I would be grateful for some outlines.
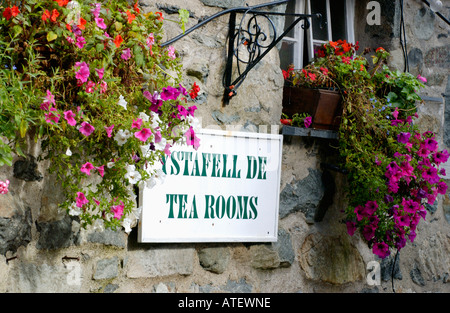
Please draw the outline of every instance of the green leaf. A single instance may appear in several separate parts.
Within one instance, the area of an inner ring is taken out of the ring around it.
[[[144,57],[142,49],[140,46],[136,45],[137,46],[134,46],[133,52],[135,57],[135,61],[137,66],[140,67],[144,66],[145,62],[144,61]]]
[[[96,51],[99,53],[103,51],[104,49],[104,44],[102,43],[98,43],[96,46]]]
[[[188,22],[190,14],[188,10],[184,9],[179,9],[179,12],[178,10],[181,26],[183,33],[185,33],[185,24]]]
[[[28,127],[28,122],[25,120],[21,120],[19,128],[20,134],[22,138],[24,138],[26,134]]]
[[[49,31],[51,32],[47,33],[47,41],[50,42],[54,40],[59,36],[52,31]]]

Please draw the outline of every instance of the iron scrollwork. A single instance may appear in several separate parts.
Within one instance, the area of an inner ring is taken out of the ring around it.
[[[310,26],[309,18],[321,18],[320,14],[307,15],[303,14],[290,14],[275,12],[264,12],[249,8],[243,15],[238,27],[234,27],[235,21],[235,16],[230,16],[230,30],[234,30],[234,32],[230,31],[229,36],[229,43],[228,58],[223,78],[223,85],[225,89],[223,100],[224,105],[228,104],[229,100],[235,95],[237,90],[247,76],[248,72],[256,66],[262,58],[266,56],[270,51],[274,47],[301,21],[304,21],[301,25],[302,29],[308,29]],[[277,32],[275,24],[269,15],[280,15],[284,16],[291,15],[296,17],[293,23],[287,27],[281,35],[277,37]],[[235,60],[237,76],[234,80],[232,78],[234,69],[232,68]]]
[[[294,0],[283,0],[252,6],[242,7],[227,9],[217,13],[210,17],[203,20],[183,33],[162,44],[162,46],[166,46],[180,39],[216,18],[225,14],[230,14],[229,21],[228,44],[227,62],[223,78],[224,93],[223,100],[224,105],[228,104],[231,98],[236,95],[236,91],[245,79],[249,71],[255,67],[261,59],[267,55],[300,21],[304,22],[300,25],[304,30],[310,27],[310,18],[318,18],[322,20],[321,14],[293,14],[277,12],[259,11],[261,9],[289,3],[288,2]],[[292,24],[285,28],[284,32],[278,37],[275,24],[270,16],[290,16],[296,17]],[[238,26],[236,24],[237,14],[243,14]],[[232,67],[235,61],[236,70]],[[233,79],[233,75],[238,77]]]

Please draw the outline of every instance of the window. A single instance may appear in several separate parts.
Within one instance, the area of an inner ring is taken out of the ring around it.
[[[283,38],[280,50],[281,69],[285,69],[293,63],[295,68],[301,68],[312,60],[315,49],[328,41],[335,41],[341,39],[354,43],[354,31],[353,27],[354,13],[354,6],[355,0],[293,0],[287,3],[286,13],[298,13],[302,14],[321,13],[323,17],[323,26],[321,29],[320,20],[316,18],[312,19],[310,27],[306,30],[302,29],[302,21]],[[285,28],[292,24],[295,18],[294,16],[286,16],[285,23]]]

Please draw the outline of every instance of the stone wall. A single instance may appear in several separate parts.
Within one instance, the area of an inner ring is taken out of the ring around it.
[[[0,292],[91,292],[96,293],[125,292],[244,292],[248,293],[271,292],[450,292],[450,200],[448,195],[440,198],[436,205],[428,207],[427,220],[420,225],[414,245],[407,245],[397,256],[393,255],[382,261],[376,258],[358,236],[349,237],[341,220],[345,201],[342,187],[345,183],[345,175],[331,168],[335,154],[331,140],[295,137],[285,137],[283,149],[278,242],[265,244],[247,243],[138,244],[136,229],[128,235],[122,231],[95,232],[81,228],[77,220],[56,209],[61,197],[53,177],[46,175],[46,163],[35,163],[40,147],[31,141],[28,160],[16,158],[14,168],[0,167],[0,178],[10,178],[10,194],[0,196]],[[224,69],[228,20],[222,17],[174,44],[183,61],[187,86],[195,81],[201,86],[201,94],[197,101],[203,127],[254,131],[271,129],[269,125],[279,125],[283,79],[276,50],[269,54],[250,74],[228,106],[222,107],[222,74]],[[420,122],[421,127],[437,131],[443,143],[450,148],[450,132],[449,27],[417,0],[405,1],[404,11],[410,72],[428,77],[427,87],[421,91],[425,99],[420,109],[424,116]],[[365,1],[357,1],[355,30],[362,47],[384,47],[392,53],[391,65],[403,69],[403,55],[399,42],[399,1],[379,1],[382,8],[382,25],[368,26],[365,20],[367,12]],[[167,3],[151,0],[140,0],[143,11],[162,11],[167,20],[174,19],[179,8],[189,9],[191,16],[188,27],[224,8],[243,6],[247,2],[236,0],[223,1],[207,0],[186,1],[176,0]],[[367,277],[379,268],[380,284],[369,285]],[[168,39],[178,34],[179,28],[166,21]],[[449,6],[442,15],[450,16]],[[249,5],[266,1],[248,1]]]

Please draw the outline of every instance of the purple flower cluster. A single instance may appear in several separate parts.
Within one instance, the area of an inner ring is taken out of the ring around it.
[[[372,248],[373,253],[384,259],[390,252],[389,247],[394,247],[399,250],[405,246],[407,239],[412,243],[416,236],[416,229],[420,219],[425,219],[426,215],[425,203],[434,204],[438,195],[447,193],[447,185],[440,176],[446,176],[445,169],[438,169],[441,164],[447,162],[450,153],[446,150],[439,151],[436,139],[432,132],[420,133],[416,131],[412,132],[402,131],[395,136],[400,150],[393,154],[392,158],[380,160],[379,156],[375,156],[375,166],[385,166],[385,189],[382,195],[382,201],[372,200],[368,201],[364,204],[356,206],[346,223],[348,234],[353,235],[358,228],[362,235]]]

